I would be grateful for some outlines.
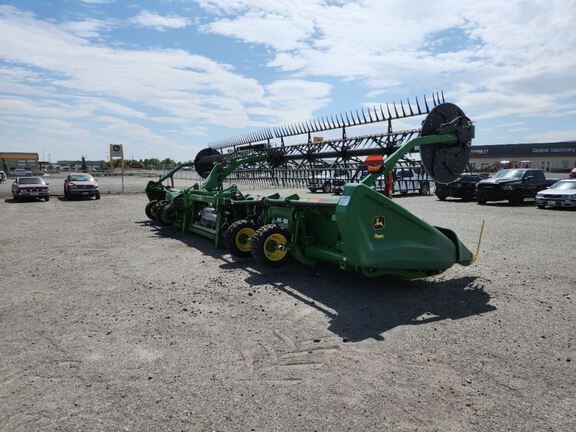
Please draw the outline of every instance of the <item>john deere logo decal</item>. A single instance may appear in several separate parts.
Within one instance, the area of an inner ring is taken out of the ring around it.
[[[376,216],[373,221],[373,228],[376,230],[380,230],[384,228],[385,228],[385,218],[382,216]]]

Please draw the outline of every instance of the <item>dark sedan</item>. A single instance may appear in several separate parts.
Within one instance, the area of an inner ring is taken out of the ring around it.
[[[436,183],[435,193],[439,200],[443,201],[449,197],[460,198],[466,201],[472,201],[475,196],[475,187],[478,182],[487,178],[484,176],[476,174],[464,174],[454,181],[448,184]]]

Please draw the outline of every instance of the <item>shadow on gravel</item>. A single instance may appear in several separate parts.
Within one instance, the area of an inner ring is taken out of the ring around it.
[[[295,263],[291,263],[282,270],[257,272],[248,270],[252,274],[245,280],[252,285],[271,285],[296,299],[322,312],[331,319],[329,330],[345,339],[352,341],[361,341],[368,338],[383,340],[382,333],[399,326],[427,324],[448,319],[460,319],[492,311],[497,308],[489,304],[490,296],[484,289],[483,283],[475,277],[464,277],[453,279],[420,280],[411,282],[395,278],[368,279],[357,273],[343,272],[337,268],[323,265],[312,268]]]
[[[356,342],[369,338],[383,340],[382,333],[399,326],[428,324],[448,319],[455,320],[494,311],[495,307],[489,304],[491,296],[484,290],[483,280],[475,277],[463,277],[452,279],[435,278],[426,280],[408,281],[396,278],[385,278],[369,279],[358,273],[341,271],[335,266],[325,264],[309,267],[292,260],[280,269],[256,269],[253,261],[249,259],[231,259],[225,251],[216,249],[210,240],[198,236],[182,234],[172,227],[163,227],[149,221],[141,221],[137,224],[151,227],[155,235],[177,239],[209,256],[225,262],[220,266],[223,270],[240,268],[249,273],[246,282],[253,286],[272,286],[295,299],[323,313],[330,318],[329,331],[347,340]]]
[[[536,207],[535,202],[536,201],[523,201],[522,203],[516,204],[511,204],[507,201],[501,201],[497,202],[488,202],[484,204],[478,204],[479,206],[492,207]]]

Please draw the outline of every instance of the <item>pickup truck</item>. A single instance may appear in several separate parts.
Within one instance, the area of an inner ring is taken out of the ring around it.
[[[478,204],[484,204],[488,201],[497,201],[508,200],[510,204],[517,205],[521,203],[527,198],[534,198],[538,192],[545,189],[555,183],[558,179],[546,179],[544,172],[538,169],[505,169],[497,172],[494,176],[482,181],[478,182],[476,186],[476,197]]]
[[[31,176],[33,175],[32,171],[25,169],[17,168],[9,172],[9,175],[12,177],[18,177]]]

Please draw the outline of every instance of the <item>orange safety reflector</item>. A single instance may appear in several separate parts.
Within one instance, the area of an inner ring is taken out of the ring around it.
[[[383,163],[384,159],[382,155],[370,155],[365,158],[364,163],[366,165],[380,165]]]
[[[370,155],[365,158],[364,163],[367,166],[368,172],[377,172],[381,171],[383,162],[384,159],[382,155]]]

